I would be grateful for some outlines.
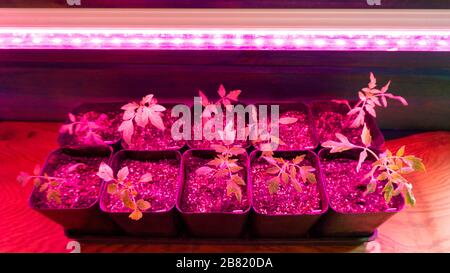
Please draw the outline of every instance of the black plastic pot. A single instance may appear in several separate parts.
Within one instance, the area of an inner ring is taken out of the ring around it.
[[[186,212],[181,209],[181,205],[184,185],[184,181],[186,176],[186,161],[187,157],[192,155],[200,157],[213,159],[216,153],[212,150],[207,150],[193,149],[185,152],[182,157],[183,171],[179,194],[177,202],[177,207],[185,225],[189,235],[196,237],[211,237],[234,238],[240,237],[243,234],[245,225],[250,212],[251,202],[251,187],[248,181],[246,182],[247,188],[247,193],[249,204],[248,208],[240,212],[210,212],[206,213],[198,212]],[[240,155],[240,160],[243,164],[243,166],[247,166],[248,154]]]
[[[139,220],[133,220],[129,218],[131,211],[118,212],[107,210],[105,203],[105,199],[108,195],[107,190],[107,181],[102,191],[100,201],[100,206],[101,210],[108,214],[121,228],[126,234],[136,236],[151,236],[168,237],[175,236],[178,231],[178,225],[179,223],[176,208],[176,198],[179,194],[176,192],[174,195],[173,206],[166,210],[160,211],[151,211],[151,209],[143,212],[143,217]],[[177,151],[144,151],[122,150],[115,154],[111,162],[111,167],[115,175],[117,174],[122,162],[126,159],[131,159],[141,161],[156,161],[166,159],[177,159],[180,163],[179,175],[182,170],[181,154]],[[182,178],[180,174],[178,178],[174,183],[177,191],[178,191],[179,181]]]
[[[38,194],[39,188],[35,187],[32,192],[29,201],[30,207],[55,222],[63,226],[66,231],[73,232],[79,234],[112,234],[118,231],[117,227],[107,214],[103,213],[99,207],[99,196],[93,204],[86,208],[41,208],[36,206],[36,195]],[[77,157],[104,157],[104,162],[109,162],[112,152],[112,148],[107,146],[100,146],[98,147],[61,148],[54,151],[49,155],[41,171],[41,175],[51,172],[54,167],[54,163],[62,154]],[[99,189],[99,195],[100,197],[101,188]]]
[[[321,139],[319,132],[316,125],[316,121],[321,112],[326,111],[335,112],[340,114],[345,115],[349,112],[349,108],[346,104],[333,101],[315,101],[309,105],[312,115],[312,120],[319,143],[320,144],[330,139]],[[382,150],[385,142],[384,137],[381,131],[376,122],[375,118],[370,115],[371,114],[366,113],[365,117],[365,121],[372,136],[372,141],[371,148],[378,150]],[[348,103],[352,106],[356,104],[355,100]]]
[[[123,110],[120,108],[127,102],[111,102],[109,103],[84,103],[73,109],[70,113],[76,115],[86,113],[92,111],[100,113],[115,112],[120,116],[120,122],[122,119]],[[60,133],[58,137],[58,142],[60,146],[72,147],[87,146],[92,146],[81,143],[74,143],[74,136],[67,133]],[[114,138],[110,139],[104,139],[105,145],[111,145],[115,148],[119,147],[121,137],[119,133],[118,136]],[[72,122],[68,118],[64,124],[68,124]],[[119,122],[116,129],[118,129],[120,124]]]
[[[182,150],[185,146],[187,141],[183,140],[179,140],[181,141],[176,145],[178,146],[170,147],[166,147],[162,146],[155,148],[143,147],[145,148],[139,147],[133,147],[129,145],[122,139],[120,142],[120,147],[123,149],[132,150],[153,151],[177,151]],[[163,106],[167,109],[165,110],[170,112],[173,107],[183,103],[161,103],[159,104]],[[134,127],[135,129],[134,134],[136,134],[136,128],[138,128],[139,127],[135,124],[134,123]],[[171,128],[169,127],[165,129],[169,132],[171,132]],[[146,125],[149,126],[153,126],[150,122]]]
[[[338,211],[333,205],[332,198],[326,190],[330,205],[328,212],[321,218],[318,224],[314,228],[314,234],[318,236],[329,237],[346,237],[369,236],[374,233],[377,227],[378,227],[395,214],[403,209],[405,204],[404,198],[400,195],[392,197],[398,207],[389,209],[386,211],[363,213],[350,213]],[[329,153],[329,149],[322,149],[319,154],[320,161],[326,158],[330,159],[339,158],[346,158],[358,161],[360,151],[353,150],[340,153]],[[325,183],[325,189],[327,189],[325,173],[322,181]],[[369,156],[369,160],[375,160],[370,155]]]
[[[283,102],[281,103],[271,103],[274,105],[279,105],[279,111],[280,117],[283,112],[289,111],[298,111],[304,113],[306,116],[307,122],[311,131],[310,136],[312,144],[305,147],[302,147],[298,149],[290,149],[284,146],[279,146],[277,150],[312,150],[316,149],[319,144],[318,138],[316,134],[315,128],[312,117],[312,114],[309,107],[305,104],[301,102],[293,102],[291,103]],[[270,121],[270,104],[266,104],[268,109],[267,117]],[[258,146],[253,144],[254,149],[258,150]],[[259,112],[258,106],[263,104],[255,104]]]
[[[328,209],[328,202],[322,182],[319,160],[316,154],[311,151],[274,151],[274,157],[282,157],[287,159],[291,159],[298,155],[307,154],[306,158],[312,162],[312,166],[316,169],[316,175],[317,185],[321,201],[321,209],[307,214],[263,214],[252,204],[253,211],[251,218],[252,235],[259,237],[283,237],[287,238],[300,237],[305,237],[311,228]],[[261,151],[253,151],[250,156],[248,171],[248,180],[252,186],[254,184],[251,175],[251,164],[261,155]],[[256,196],[252,196],[252,200],[254,200]]]

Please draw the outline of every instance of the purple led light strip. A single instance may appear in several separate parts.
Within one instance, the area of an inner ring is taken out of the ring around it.
[[[321,30],[307,30],[303,31],[283,30],[179,30],[161,29],[157,30],[121,29],[41,29],[9,28],[0,30],[0,49],[123,49],[154,50],[158,49],[167,50],[329,50],[352,51],[450,51],[450,31],[394,31],[386,30],[382,31],[352,30],[345,31]]]

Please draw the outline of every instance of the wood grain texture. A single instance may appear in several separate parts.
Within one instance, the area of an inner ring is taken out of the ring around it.
[[[151,245],[129,244],[82,244],[81,252],[450,252],[450,181],[450,132],[428,132],[388,141],[387,147],[394,150],[405,144],[407,145],[407,153],[411,153],[423,158],[428,172],[410,176],[417,199],[417,207],[408,208],[393,217],[380,227],[379,236],[374,242],[358,246],[266,246],[260,245],[250,246],[228,245],[184,245],[170,244]],[[28,208],[27,200],[32,186],[22,187],[14,180],[19,171],[31,171],[36,163],[43,163],[47,154],[57,146],[56,140],[59,123],[29,122],[0,122],[0,173],[3,178],[0,182],[0,246],[0,252],[67,252],[66,245],[71,240],[64,236],[62,228]]]

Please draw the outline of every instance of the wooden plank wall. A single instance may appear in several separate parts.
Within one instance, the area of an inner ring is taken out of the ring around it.
[[[210,94],[215,94],[218,84],[222,83],[228,88],[238,88],[243,90],[242,98],[245,102],[266,101],[279,101],[345,98],[356,98],[356,92],[367,84],[369,71],[373,71],[381,84],[391,79],[393,92],[407,98],[410,103],[408,107],[398,106],[379,111],[379,125],[384,129],[423,130],[450,130],[450,52],[322,52],[306,51],[300,52],[278,51],[131,51],[97,50],[0,50],[0,120],[62,120],[70,109],[84,101],[111,101],[136,99],[150,92],[154,93],[163,101],[175,101],[192,102],[192,98],[199,88]]]

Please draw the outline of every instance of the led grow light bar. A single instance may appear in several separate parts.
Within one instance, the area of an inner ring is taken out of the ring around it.
[[[0,49],[96,49],[179,50],[310,50],[371,51],[450,51],[450,13],[446,11],[398,12],[369,13],[360,11],[278,11],[243,11],[218,10],[211,11],[181,10],[127,10],[125,15],[115,11],[94,10],[75,12],[64,10],[63,15],[52,10],[43,12],[27,10],[21,12],[8,10],[0,21]],[[372,17],[380,19],[380,24],[367,23]],[[436,16],[440,16],[440,20],[436,20]]]
[[[362,33],[351,31],[341,31],[337,32],[327,31],[244,31],[240,29],[213,32],[202,30],[194,30],[176,31],[161,29],[133,31],[129,30],[91,29],[79,29],[67,31],[51,29],[0,29],[0,48],[7,49],[17,48],[22,49],[145,49],[150,50],[154,49],[173,50],[345,50],[378,51],[450,51],[450,32],[418,32],[386,33],[366,31]]]

